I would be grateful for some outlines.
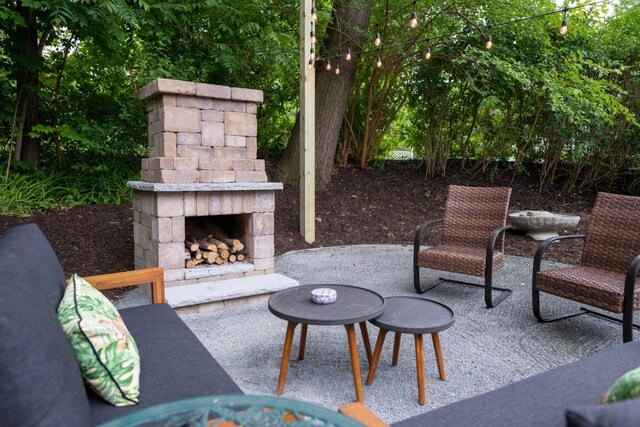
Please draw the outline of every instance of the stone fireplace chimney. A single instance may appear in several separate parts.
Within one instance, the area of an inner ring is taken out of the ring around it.
[[[140,98],[147,102],[149,138],[149,157],[142,160],[141,180],[127,183],[133,189],[135,268],[161,267],[165,269],[166,296],[168,303],[174,307],[194,306],[192,312],[207,306],[219,307],[222,301],[262,294],[297,285],[297,281],[274,273],[274,229],[275,191],[283,188],[281,183],[267,183],[264,160],[257,159],[257,104],[263,102],[263,92],[256,90],[164,79],[158,79],[140,90]],[[246,258],[243,262],[222,265],[202,264],[190,269],[185,267],[185,239],[192,230],[202,230],[206,233],[208,229],[223,230],[228,237],[243,240]]]

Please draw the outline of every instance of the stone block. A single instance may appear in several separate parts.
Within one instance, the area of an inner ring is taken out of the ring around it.
[[[178,268],[174,269],[165,269],[164,272],[164,278],[165,282],[171,282],[184,280],[184,268]]]
[[[256,191],[255,196],[255,208],[256,212],[275,212],[275,192],[271,191]]]
[[[174,243],[180,243],[184,244],[185,238],[185,217],[183,216],[171,217],[171,241]]]
[[[164,268],[180,268],[184,267],[184,243],[159,243],[158,246],[158,260],[159,264]]]
[[[168,79],[157,79],[149,84],[141,88],[139,92],[139,98],[143,100],[165,93],[195,95],[196,91],[196,84],[192,82],[183,81]]]
[[[226,183],[235,182],[236,176],[236,172],[232,171],[203,170],[200,170],[200,183]]]
[[[198,169],[198,158],[176,157],[173,161],[174,168],[179,171],[188,170],[194,170],[194,171]]]
[[[174,169],[174,157],[157,157],[153,158],[148,158],[148,169],[156,171],[159,170],[170,170]]]
[[[234,160],[224,159],[209,158],[207,159],[199,159],[199,168],[202,172],[202,170],[209,170],[230,171],[234,171]]]
[[[155,217],[150,214],[145,212],[142,212],[140,215],[140,224],[141,224],[146,227],[148,227],[150,228],[152,224],[152,218],[154,218]]]
[[[236,171],[236,182],[268,182],[267,176],[265,171]]]
[[[233,170],[238,171],[251,171],[255,170],[255,162],[257,161],[250,159],[242,159],[240,160],[233,160],[233,164],[232,166]]]
[[[257,136],[257,119],[254,114],[250,114],[235,112],[225,112],[225,135],[252,136]]]
[[[222,111],[210,110],[204,110],[206,111],[201,111],[201,120],[204,122],[223,122],[224,120],[224,112]]]
[[[150,241],[148,247],[148,248],[145,252],[145,262],[148,267],[159,267],[159,254],[158,250],[159,244],[154,241]]]
[[[243,159],[247,158],[247,151],[245,148],[229,147],[213,147],[213,157],[217,159],[226,159],[230,160],[239,159]]]
[[[206,146],[216,146],[220,147],[224,146],[225,142],[225,128],[223,123],[215,122],[202,122],[202,144]]]
[[[244,273],[244,277],[251,277],[264,275],[264,271],[262,270],[255,270],[253,271]]]
[[[246,112],[246,102],[217,100],[213,99],[213,110],[229,112]]]
[[[255,213],[250,217],[248,225],[249,231],[252,236],[274,235],[274,213]]]
[[[194,108],[204,110],[208,110],[212,109],[212,100],[209,98],[180,95],[176,95],[176,107]]]
[[[274,260],[273,256],[268,258],[256,258],[251,260],[251,261],[254,265],[257,271],[258,270],[265,270],[269,269],[274,268]]]
[[[149,166],[149,158],[142,158],[141,161],[141,170],[145,171],[150,169]]]
[[[257,159],[256,161],[255,159],[255,170],[258,171],[265,171],[265,160],[261,159]]]
[[[203,83],[196,83],[196,95],[202,97],[214,98],[219,99],[230,99],[232,95],[232,90],[230,87]]]
[[[232,209],[231,213],[236,214],[240,214],[244,212],[244,195],[240,192],[233,192],[232,194],[231,192],[232,198]]]
[[[221,214],[230,214],[234,213],[233,210],[233,197],[232,193],[226,192],[222,193],[221,194],[220,200],[221,208]]]
[[[141,259],[144,258],[145,254],[145,252],[143,248],[140,245],[136,244],[134,248],[134,256]]]
[[[141,192],[142,212],[152,215],[157,215],[156,205],[157,193],[146,192]]]
[[[177,146],[177,155],[180,157],[201,159],[199,158],[213,158],[214,152],[211,147],[199,146],[188,146]]]
[[[177,134],[177,145],[195,145],[197,146],[202,145],[202,137],[201,133],[186,133],[182,132]]]
[[[171,218],[156,218],[154,217],[151,222],[151,237],[155,242],[162,243],[170,243],[172,240],[172,223]]]
[[[177,104],[176,95],[168,94],[164,94],[158,98],[157,109],[161,109],[158,107],[167,106],[171,106],[175,107]]]
[[[152,144],[156,150],[155,155],[149,157],[176,157],[176,153],[177,141],[176,134],[171,132],[164,132],[153,135],[152,140]]]
[[[156,207],[157,217],[169,217],[184,216],[184,206],[182,193],[174,192],[157,193]]]
[[[164,131],[164,124],[162,120],[160,120],[148,124],[148,132],[149,136],[154,135],[160,133]]]
[[[164,183],[195,183],[199,182],[199,171],[195,170],[163,170],[159,171],[156,171],[156,175],[158,178],[155,182]]]
[[[210,198],[212,193],[198,192],[196,198],[196,216],[206,216],[210,215],[209,210],[209,204]]]
[[[164,125],[162,130],[169,132],[201,132],[201,118],[200,109],[164,106],[161,112],[162,121]]]
[[[154,122],[160,121],[160,110],[154,106],[148,113],[148,124],[150,124]]]
[[[257,103],[262,103],[264,99],[263,91],[252,89],[243,88],[239,88],[233,87],[235,88],[231,88],[231,99],[241,101],[245,101]]]
[[[144,182],[156,182],[156,176],[155,171],[143,170],[141,170],[140,175],[140,180]]]
[[[199,314],[199,309],[200,305],[195,305],[191,306],[187,306],[179,307],[174,308],[175,312],[180,316],[185,315]],[[179,287],[179,284],[174,285]]]
[[[257,138],[253,137],[248,137],[246,141],[247,157],[247,158],[252,159],[257,159]]]
[[[227,135],[226,134],[225,139],[224,146],[229,147],[246,147],[246,137],[243,136]]]
[[[257,104],[249,102],[248,102],[246,106],[246,112],[252,114],[257,114]]]
[[[270,258],[274,256],[274,235],[268,236],[254,236],[248,241],[250,242],[249,253],[250,257],[255,259],[266,258]]]
[[[165,288],[171,288],[183,286],[196,284],[198,280],[194,279],[187,279],[185,280],[177,281],[165,283]],[[193,306],[196,307],[198,306]]]
[[[209,215],[222,215],[222,197],[224,193],[220,192],[212,192],[208,200]]]
[[[184,216],[197,216],[196,192],[184,192]]]
[[[253,213],[255,210],[255,193],[253,192],[243,192],[243,212],[246,213]]]

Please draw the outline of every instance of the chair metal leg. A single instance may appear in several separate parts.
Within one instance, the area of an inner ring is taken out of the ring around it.
[[[488,308],[494,308],[508,297],[512,293],[512,289],[491,286],[491,278],[483,284],[479,284],[451,279],[443,278],[441,277],[436,285],[426,289],[425,292],[445,282],[453,283],[467,286],[483,288],[485,289],[485,302]],[[492,296],[492,291],[498,291],[503,293],[494,299]]]

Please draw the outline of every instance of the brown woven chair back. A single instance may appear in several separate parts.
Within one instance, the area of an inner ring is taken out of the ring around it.
[[[469,187],[450,185],[449,187],[442,227],[442,244],[448,244],[486,248],[489,237],[494,229],[505,225],[506,221],[511,189],[507,187]],[[504,251],[504,236],[496,242],[496,250]]]
[[[634,257],[640,254],[640,197],[626,196],[599,192],[587,226],[585,243],[582,256],[581,265],[588,266],[625,273]]]

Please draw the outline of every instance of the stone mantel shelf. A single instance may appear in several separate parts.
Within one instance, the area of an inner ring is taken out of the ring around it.
[[[283,189],[283,184],[275,182],[267,183],[155,183],[139,181],[128,181],[127,186],[135,190],[154,192],[213,192],[236,191],[270,191]]]

